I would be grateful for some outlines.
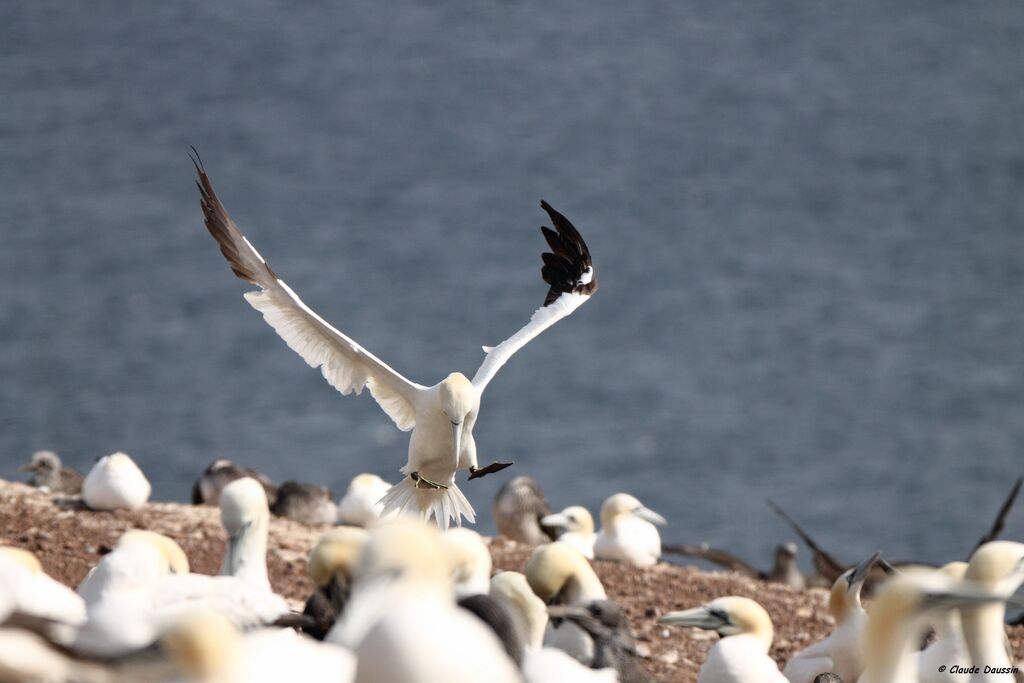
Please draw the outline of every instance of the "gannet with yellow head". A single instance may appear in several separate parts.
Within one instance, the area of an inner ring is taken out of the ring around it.
[[[151,485],[137,464],[126,453],[118,452],[99,459],[84,479],[82,486],[82,499],[88,507],[94,510],[132,509],[140,508],[148,499],[151,492]]]
[[[479,469],[472,430],[478,416],[481,395],[492,378],[516,351],[587,301],[598,290],[588,246],[571,223],[545,202],[540,202],[556,229],[541,228],[553,253],[543,253],[542,278],[551,286],[543,304],[524,327],[496,347],[484,347],[486,358],[471,380],[456,371],[431,388],[410,381],[310,310],[276,274],[236,226],[221,203],[198,158],[195,162],[205,223],[238,278],[261,288],[244,297],[310,366],[319,368],[327,381],[344,395],[366,388],[402,432],[412,430],[406,464],[401,470],[405,477],[383,497],[384,510],[412,511],[426,519],[433,517],[438,526],[447,528],[450,520],[475,520],[474,510],[454,482],[459,469],[469,469],[470,479],[503,469],[512,463],[496,463]]]
[[[318,640],[322,640],[344,610],[351,594],[354,570],[363,547],[368,537],[366,530],[359,527],[342,527],[323,533],[311,552],[307,570],[315,586],[315,591],[306,602],[304,613],[314,619],[315,625],[305,631]]]
[[[1005,605],[1001,602],[962,607],[960,612],[964,639],[972,664],[1002,671],[1011,669],[1015,665],[1007,648],[1005,626]],[[1024,544],[1010,541],[992,541],[979,547],[971,556],[963,579],[978,585],[987,591],[1006,597],[1012,596],[1024,579]],[[1008,682],[1014,680],[1012,673],[991,673],[986,675],[983,671],[972,675],[971,682],[990,681]]]
[[[492,565],[492,558],[487,544],[479,534],[471,529],[453,528],[442,533],[441,537],[444,551],[452,568],[452,578],[457,598],[463,598],[474,595],[487,594],[489,590]]]
[[[770,617],[761,605],[747,597],[729,596],[716,599],[702,606],[683,611],[671,612],[662,616],[659,622],[716,631],[722,638],[710,650],[698,676],[698,683],[788,683],[775,662],[768,654],[773,638],[774,630]]]
[[[639,567],[653,566],[661,555],[661,539],[655,524],[662,525],[666,524],[665,518],[641,504],[635,497],[624,493],[618,493],[605,500],[601,507],[600,515],[602,527],[595,538],[594,551],[594,558],[624,561]]]
[[[380,501],[391,485],[375,474],[367,473],[362,473],[353,478],[350,482],[346,492],[338,505],[338,523],[352,526],[367,527],[379,520],[383,512],[383,505]]]
[[[6,610],[55,620],[74,625],[82,623],[86,616],[85,602],[78,594],[45,573],[38,558],[28,550],[7,546],[0,546],[0,588],[9,598]],[[4,617],[0,615],[0,623]]]
[[[541,520],[542,526],[551,528],[560,531],[557,540],[577,548],[587,559],[594,559],[594,546],[596,538],[593,518],[589,511],[583,506],[570,506],[558,513],[548,515]]]
[[[855,682],[862,672],[864,667],[862,656],[862,639],[868,616],[861,605],[861,590],[868,573],[880,558],[880,554],[876,553],[856,567],[846,571],[833,583],[829,598],[829,610],[835,622],[835,627],[830,635],[793,656],[785,666],[783,673],[791,683],[812,683],[818,674],[831,672],[836,674],[846,681]]]
[[[928,621],[937,638],[923,651],[915,652],[913,656],[917,659],[917,669],[920,683],[963,683],[963,674],[952,673],[959,667],[967,667],[971,664],[964,640],[959,610],[953,609],[938,613]],[[939,569],[956,584],[962,583],[968,566],[965,561],[949,562]]]

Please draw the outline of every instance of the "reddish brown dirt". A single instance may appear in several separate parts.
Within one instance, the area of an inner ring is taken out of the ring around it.
[[[648,654],[647,666],[661,681],[695,683],[698,668],[718,636],[694,629],[667,628],[657,623],[656,617],[668,611],[692,607],[724,595],[742,595],[758,600],[772,616],[776,631],[771,655],[781,664],[797,651],[828,634],[832,623],[827,611],[825,590],[798,591],[780,585],[763,583],[728,572],[711,572],[664,563],[643,570],[608,561],[595,561],[594,566],[610,597],[624,606],[641,650]],[[33,550],[50,575],[73,588],[127,528],[151,529],[174,538],[185,550],[196,572],[216,574],[226,538],[216,508],[152,502],[138,511],[95,512],[83,508],[79,500],[50,495],[24,485],[0,480],[0,543]],[[274,589],[299,606],[311,592],[311,583],[306,575],[306,555],[324,528],[310,527],[277,517],[272,521],[267,564]],[[533,548],[497,537],[490,542],[495,570],[522,570]],[[1018,658],[1024,651],[1024,627],[1011,628],[1011,640]]]

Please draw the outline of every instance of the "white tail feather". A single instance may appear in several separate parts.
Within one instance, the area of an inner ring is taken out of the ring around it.
[[[446,489],[437,489],[426,486],[416,487],[412,479],[407,476],[398,483],[390,487],[379,502],[384,506],[382,516],[395,509],[402,515],[418,516],[425,521],[433,517],[437,526],[442,529],[449,529],[451,519],[460,527],[464,516],[469,523],[475,523],[475,511],[469,502],[453,481]]]

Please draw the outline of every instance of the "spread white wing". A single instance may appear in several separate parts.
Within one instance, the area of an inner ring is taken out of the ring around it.
[[[365,385],[381,407],[403,432],[415,427],[415,396],[426,388],[405,378],[313,312],[273,271],[269,265],[238,229],[217,196],[201,163],[194,159],[206,227],[219,244],[234,273],[241,279],[260,287],[260,291],[248,292],[244,296],[286,342],[295,351],[312,367],[319,368],[327,381],[344,395],[354,392],[359,395]]]
[[[484,347],[487,356],[471,381],[480,393],[497,372],[513,354],[546,329],[569,315],[585,302],[597,291],[598,285],[588,247],[577,230],[564,216],[542,200],[541,206],[548,214],[555,228],[541,227],[542,232],[553,253],[543,253],[542,277],[550,286],[543,306],[535,311],[526,325],[499,345],[492,348]]]

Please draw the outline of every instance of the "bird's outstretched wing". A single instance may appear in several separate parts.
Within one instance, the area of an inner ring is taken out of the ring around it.
[[[988,530],[975,545],[967,556],[968,560],[980,546],[996,539],[1004,529],[1006,519],[1024,482],[1024,478],[1018,477],[1010,492],[1000,508],[994,521]]]
[[[766,499],[766,503],[781,517],[788,523],[806,545],[811,549],[813,556],[813,564],[818,573],[830,583],[834,582],[847,568],[821,547],[801,528],[799,524],[775,503],[771,499]]]
[[[582,237],[571,222],[545,202],[541,200],[541,206],[548,214],[555,229],[540,227],[552,253],[543,253],[542,277],[550,286],[543,305],[533,313],[528,323],[512,336],[493,348],[483,347],[487,355],[472,381],[478,391],[482,391],[497,372],[512,355],[543,331],[571,313],[590,298],[598,290],[598,282],[595,275],[589,250]]]
[[[705,544],[697,545],[685,545],[663,544],[662,549],[662,554],[669,554],[700,558],[718,565],[745,576],[758,579],[766,579],[768,574],[759,570],[727,551],[710,547]]]
[[[407,431],[415,427],[415,397],[424,387],[405,378],[313,312],[275,273],[237,227],[218,198],[197,154],[193,159],[198,175],[197,183],[206,227],[219,245],[232,270],[240,279],[260,287],[260,291],[247,292],[244,296],[286,342],[295,351],[312,367],[319,368],[327,381],[344,395],[361,392],[364,386],[369,387],[372,396],[401,430]]]

